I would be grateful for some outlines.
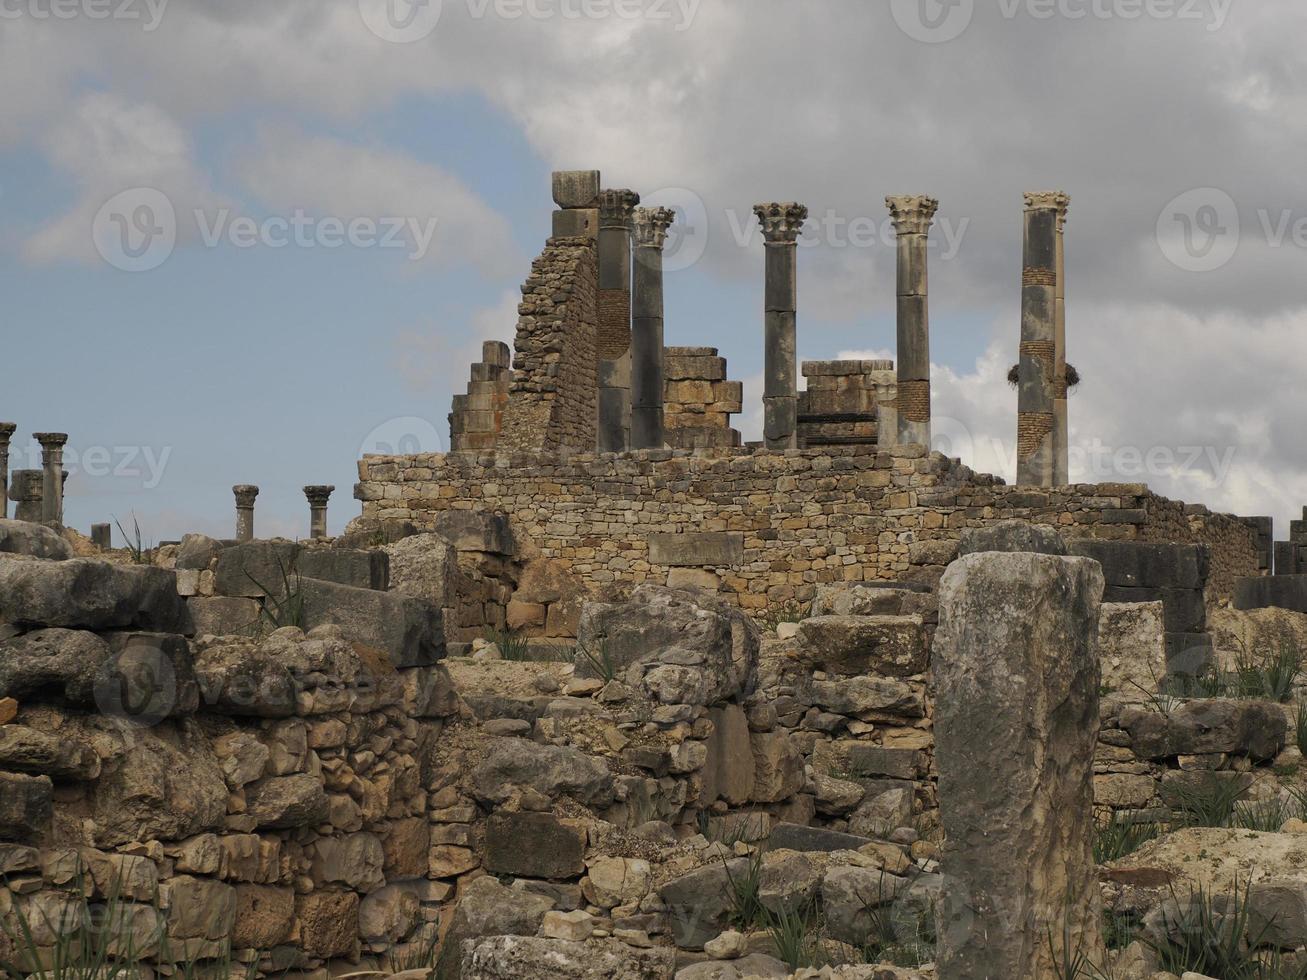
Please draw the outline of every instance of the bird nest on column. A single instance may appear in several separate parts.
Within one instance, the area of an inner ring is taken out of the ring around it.
[[[1066,378],[1068,391],[1074,390],[1081,383],[1081,378],[1076,368],[1072,365],[1068,363],[1066,366]],[[1009,371],[1007,375],[1007,380],[1010,386],[1014,388],[1018,387],[1019,383],[1019,364],[1013,366]]]

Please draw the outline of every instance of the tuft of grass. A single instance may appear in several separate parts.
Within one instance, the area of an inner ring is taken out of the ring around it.
[[[792,970],[823,966],[826,958],[822,950],[820,917],[811,904],[793,908],[783,903],[779,911],[774,912],[762,907],[764,924],[776,950],[777,956]]]
[[[489,642],[495,644],[499,650],[503,660],[515,662],[527,662],[531,660],[529,644],[528,640],[518,632],[503,630],[497,630],[492,628],[486,630],[485,639]]]
[[[1126,856],[1136,851],[1146,843],[1157,838],[1162,830],[1158,824],[1131,821],[1114,812],[1106,820],[1096,823],[1093,845],[1093,856],[1096,864],[1104,864]]]
[[[746,867],[738,877],[732,873],[725,857],[723,863],[728,877],[727,896],[730,903],[728,918],[731,924],[743,931],[767,924],[768,911],[760,900],[762,866],[762,855],[758,853],[750,858]]]
[[[1222,779],[1213,777],[1198,780],[1191,784],[1177,784],[1174,789],[1176,804],[1173,808],[1176,816],[1175,825],[1181,827],[1229,828],[1234,824],[1237,800],[1249,789],[1236,779]]]
[[[278,559],[278,569],[282,582],[282,591],[278,594],[261,583],[250,572],[243,570],[245,575],[265,596],[260,608],[260,619],[266,621],[273,630],[285,627],[295,627],[303,629],[305,625],[304,599],[302,593],[302,578],[297,566],[298,560],[298,549],[292,555],[288,564]]]
[[[148,564],[151,558],[150,547],[143,542],[142,534],[138,519],[132,512],[133,533],[129,534],[119,520],[115,516],[114,521],[130,554],[132,564]]]
[[[618,671],[618,665],[612,655],[607,642],[601,642],[597,651],[592,650],[586,645],[578,642],[574,654],[574,663],[580,666],[582,662],[587,663],[606,684],[614,680]]]
[[[1232,895],[1218,897],[1200,887],[1191,892],[1186,902],[1172,896],[1173,909],[1164,909],[1161,918],[1160,938],[1151,935],[1143,940],[1156,956],[1160,970],[1178,975],[1190,972],[1230,980],[1280,980],[1276,972],[1268,972],[1271,966],[1255,957],[1253,953],[1265,937],[1269,924],[1253,935],[1248,901],[1249,883],[1241,887],[1236,881]]]
[[[1232,826],[1241,829],[1260,832],[1274,833],[1279,831],[1287,820],[1303,815],[1302,803],[1292,798],[1288,799],[1278,796],[1270,800],[1258,802],[1247,802],[1235,803]]]

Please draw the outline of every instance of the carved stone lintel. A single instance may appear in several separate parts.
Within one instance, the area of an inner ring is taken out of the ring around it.
[[[630,229],[634,209],[640,202],[640,194],[628,189],[606,189],[599,193],[600,228],[619,228]]]
[[[889,196],[885,200],[898,235],[917,234],[927,234],[939,205],[938,200],[927,196],[919,195]]]
[[[808,207],[792,202],[777,202],[756,205],[754,210],[762,225],[765,240],[768,245],[787,244],[794,244],[808,215]]]
[[[1025,197],[1026,211],[1041,210],[1054,210],[1059,212],[1060,219],[1064,220],[1070,203],[1070,195],[1060,191],[1052,191],[1048,192],[1026,192]]]
[[[648,247],[660,250],[664,247],[668,229],[675,220],[675,210],[663,207],[635,208],[633,212],[635,243],[638,247]]]

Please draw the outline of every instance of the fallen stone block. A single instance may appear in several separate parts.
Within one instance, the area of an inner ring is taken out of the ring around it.
[[[521,812],[495,814],[486,822],[486,830],[484,867],[490,873],[545,879],[565,879],[579,877],[584,871],[585,834],[581,829],[566,823],[550,813]]]
[[[186,600],[195,636],[212,635],[217,636],[254,635],[262,629],[266,622],[261,613],[261,606],[257,599],[239,597],[219,596],[207,597],[195,596]]]
[[[441,609],[430,602],[395,593],[363,589],[305,578],[300,584],[299,595],[303,604],[303,628],[307,630],[326,624],[337,624],[357,641],[384,651],[396,667],[430,666],[443,658],[445,651]]]
[[[55,531],[42,525],[24,521],[0,519],[0,554],[11,554],[24,555],[40,559],[63,560],[75,557],[71,544]]]
[[[767,842],[768,849],[810,852],[831,852],[839,850],[847,850],[856,851],[861,847],[872,842],[871,838],[819,828],[788,823],[778,823],[772,830]]]
[[[1160,759],[1178,755],[1225,753],[1261,760],[1273,759],[1284,747],[1289,722],[1280,706],[1267,702],[1222,700],[1199,700],[1189,702],[1168,713],[1133,707],[1122,709],[1120,724],[1130,734],[1133,751],[1143,759]]]
[[[1236,581],[1233,605],[1236,610],[1252,610],[1264,608],[1278,608],[1307,614],[1307,575],[1291,574],[1242,578]]]
[[[1094,559],[1102,565],[1105,584],[1111,586],[1142,588],[1204,589],[1209,575],[1211,555],[1208,545],[1079,539],[1068,543],[1069,554]]]
[[[63,561],[46,561],[0,558],[0,620],[21,626],[36,627],[44,626],[91,630],[138,629],[181,634],[189,631],[185,602],[177,592],[174,572],[150,566],[117,565],[93,559],[71,559]]]
[[[800,623],[797,636],[801,658],[814,668],[844,677],[857,677],[869,674],[896,677],[922,674],[928,666],[929,659],[923,620],[918,616],[823,616],[807,619]]]
[[[294,592],[300,579],[314,579],[362,589],[385,590],[389,583],[389,558],[381,549],[361,550],[334,548],[307,548],[292,542],[260,541],[247,543],[224,549],[219,556],[214,572],[214,588],[219,595],[254,598],[266,596],[282,596]]]

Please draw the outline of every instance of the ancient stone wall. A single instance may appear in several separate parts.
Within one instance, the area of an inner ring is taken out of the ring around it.
[[[1209,597],[1229,595],[1236,576],[1257,574],[1255,531],[1234,517],[1208,514],[1153,494],[1142,484],[1079,485],[1052,489],[1012,487],[919,446],[903,446],[877,452],[851,448],[779,453],[763,451],[648,451],[619,455],[558,457],[507,453],[364,458],[356,491],[365,519],[431,525],[437,514],[450,509],[492,510],[508,516],[520,540],[530,540],[544,557],[562,559],[590,588],[648,582],[664,584],[675,569],[698,569],[698,585],[715,582],[727,599],[755,611],[810,600],[818,583],[906,579],[933,581],[954,556],[961,529],[1012,517],[1055,525],[1067,537],[1206,543],[1212,546]]]
[[[597,262],[594,241],[583,238],[551,238],[525,281],[514,348],[513,376],[499,444],[510,450],[591,452],[596,444],[597,393],[596,364],[596,322]]]
[[[801,367],[808,387],[798,395],[798,435],[800,448],[813,448],[821,446],[877,445],[887,420],[892,430],[895,418],[881,419],[882,403],[897,399],[896,377],[893,360],[855,360],[851,361],[805,361]],[[896,441],[891,430],[885,444],[890,445]]]
[[[511,354],[507,345],[497,341],[488,341],[483,344],[482,360],[471,365],[470,376],[465,395],[454,395],[449,420],[451,436],[450,446],[454,451],[492,449],[496,446],[508,397],[511,378]]]
[[[665,437],[669,447],[680,449],[713,448],[735,448],[741,445],[740,433],[731,427],[731,415],[742,411],[742,383],[727,380],[727,361],[713,347],[667,347],[664,353],[664,387]]]

